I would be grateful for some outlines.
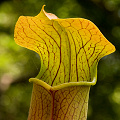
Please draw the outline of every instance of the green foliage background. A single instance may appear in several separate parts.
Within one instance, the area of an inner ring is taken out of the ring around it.
[[[60,18],[73,18],[80,17],[88,19],[94,22],[109,41],[113,43],[116,47],[116,52],[112,54],[101,59],[98,66],[98,81],[96,85],[91,88],[89,103],[88,120],[120,120],[120,0],[4,0],[0,2],[0,120],[25,120],[27,119],[29,107],[32,88],[32,84],[28,82],[28,78],[34,77],[38,74],[40,67],[40,60],[39,56],[35,53],[31,51],[21,47],[15,44],[14,39],[14,30],[15,24],[19,16],[23,15],[26,16],[35,16],[40,12],[42,5],[46,4],[45,10],[52,13],[56,14]]]

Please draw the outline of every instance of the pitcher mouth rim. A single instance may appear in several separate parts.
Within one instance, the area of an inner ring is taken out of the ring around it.
[[[67,87],[80,86],[89,86],[97,84],[96,83],[96,78],[93,79],[92,82],[83,81],[77,82],[76,82],[62,83],[62,84],[54,86],[51,86],[45,82],[39,79],[35,78],[31,78],[30,77],[29,82],[32,82],[43,87],[49,91],[50,90],[54,90],[52,91],[57,90],[59,90]]]

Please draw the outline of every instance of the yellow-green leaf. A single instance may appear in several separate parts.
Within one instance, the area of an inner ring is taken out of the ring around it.
[[[37,16],[33,17],[29,17],[21,16],[18,20],[15,27],[15,35],[14,35],[16,43],[22,46],[32,50],[36,52],[40,55],[41,61],[41,67],[39,75],[37,77],[52,86],[58,85],[64,83],[70,82],[91,81],[96,78],[96,70],[97,64],[100,58],[111,53],[115,51],[115,47],[106,39],[95,25],[90,21],[86,19],[80,18],[60,19],[55,16],[55,15],[48,13],[47,14],[44,10],[44,5],[41,11]]]
[[[41,61],[41,67],[40,72],[36,78],[32,78],[28,81],[33,82],[34,87],[32,95],[30,108],[28,120],[86,120],[87,116],[87,111],[89,92],[90,86],[96,84],[97,74],[97,66],[98,62],[102,57],[111,53],[115,51],[115,47],[106,39],[95,25],[90,21],[86,19],[80,18],[59,19],[58,17],[53,14],[44,12],[44,5],[42,9],[38,16],[33,17],[29,17],[21,16],[18,20],[15,27],[15,33],[14,37],[17,44],[27,48],[36,52],[40,55]]]

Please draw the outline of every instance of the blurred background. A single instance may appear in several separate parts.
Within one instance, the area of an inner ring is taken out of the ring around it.
[[[0,3],[0,120],[27,120],[28,113],[31,95],[32,88],[32,84],[28,82],[28,78],[34,77],[38,74],[40,67],[40,59],[38,55],[34,52],[19,46],[14,42],[14,30],[15,24],[19,16],[23,15],[26,16],[35,16],[40,12],[42,5],[46,4],[45,10],[52,13],[56,14],[60,18],[70,18],[74,17],[75,18],[79,17],[88,19],[95,23],[107,39],[116,46],[116,52],[101,59],[98,66],[98,80],[96,85],[91,87],[90,97],[89,101],[88,120],[120,120],[120,0],[1,0]]]

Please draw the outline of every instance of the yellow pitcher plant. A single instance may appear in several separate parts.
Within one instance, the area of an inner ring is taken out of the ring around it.
[[[29,111],[28,120],[86,120],[87,118],[88,103],[90,86],[96,84],[97,78],[97,66],[98,62],[102,57],[107,55],[115,51],[115,47],[107,40],[96,26],[96,25],[87,19],[79,18],[60,19],[55,15],[44,11],[44,5],[41,11],[38,15],[34,17],[24,16],[20,16],[16,24],[15,29],[14,38],[16,43],[21,46],[27,48],[36,52],[40,55],[41,62],[41,66],[39,74],[36,78],[30,78],[29,81],[33,83],[33,88],[30,107]]]

